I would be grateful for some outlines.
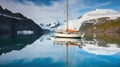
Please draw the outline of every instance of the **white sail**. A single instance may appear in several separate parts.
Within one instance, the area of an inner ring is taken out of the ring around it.
[[[79,31],[79,30],[82,25],[83,21],[79,19],[75,20],[70,20],[68,21],[69,25],[68,23],[69,27],[67,28],[71,30]],[[63,25],[57,28],[59,30],[66,30],[66,24]]]

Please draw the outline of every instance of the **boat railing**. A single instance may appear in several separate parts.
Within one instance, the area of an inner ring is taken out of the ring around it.
[[[68,32],[65,30],[55,30],[55,33],[59,33],[66,34],[83,34],[81,32],[77,31],[78,32],[74,32],[70,33],[72,32]]]

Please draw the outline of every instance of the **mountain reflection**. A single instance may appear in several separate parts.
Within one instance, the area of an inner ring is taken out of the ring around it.
[[[77,46],[87,52],[92,54],[103,55],[113,55],[119,52],[120,52],[120,46],[119,42],[120,40],[117,38],[111,37],[113,38],[108,37],[107,38],[105,34],[105,37],[102,33],[102,36],[100,36],[93,34],[94,35],[84,36],[86,37],[82,39],[70,38],[61,38],[51,37],[50,40],[53,40],[55,45],[62,45],[73,46]],[[107,39],[104,39],[105,38]]]
[[[13,36],[12,34],[8,33],[6,34],[0,34],[0,54],[1,56],[4,52],[4,54],[12,51],[13,50],[21,50],[22,49],[26,46],[31,44],[35,41],[40,37],[42,36],[40,35],[34,35],[36,34],[30,35],[15,35]]]
[[[86,34],[85,39],[91,41],[91,40],[97,42],[99,46],[105,46],[103,47],[107,46],[108,42],[110,44],[117,44],[117,47],[120,47],[120,34],[118,33],[96,33],[92,34],[94,33],[88,33],[90,34]]]
[[[120,63],[119,65],[120,59],[120,50],[119,43],[117,43],[119,39],[114,38],[116,42],[109,42],[109,40],[113,40],[107,37],[103,36],[99,36],[95,35],[97,37],[93,37],[93,35],[88,36],[84,36],[86,37],[82,39],[66,38],[56,38],[51,36],[55,35],[52,33],[48,33],[50,34],[38,35],[24,35],[26,36],[21,35],[13,36],[10,34],[5,36],[1,35],[3,37],[1,38],[0,39],[0,50],[2,55],[0,57],[0,67],[95,67],[93,66],[102,67],[120,67]],[[102,39],[102,37],[105,37],[107,39]],[[12,50],[17,50],[19,51],[12,51]],[[3,49],[5,51],[2,51]],[[3,54],[6,53],[8,54]],[[27,46],[28,45],[30,46]],[[2,50],[1,49],[2,47]]]

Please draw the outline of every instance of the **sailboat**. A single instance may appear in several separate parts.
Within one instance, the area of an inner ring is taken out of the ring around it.
[[[67,11],[66,9],[67,13],[66,14],[66,20],[67,24],[66,25],[66,30],[58,31],[56,30],[54,34],[55,37],[63,37],[67,38],[65,37],[70,38],[81,38],[85,35],[84,34],[78,31],[69,29],[68,16],[68,0],[66,0]]]

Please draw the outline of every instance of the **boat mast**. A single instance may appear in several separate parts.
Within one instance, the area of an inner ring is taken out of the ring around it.
[[[66,44],[66,67],[69,67],[69,63],[68,56],[68,44]]]
[[[68,33],[68,0],[66,0],[66,21],[67,23],[66,30]]]

